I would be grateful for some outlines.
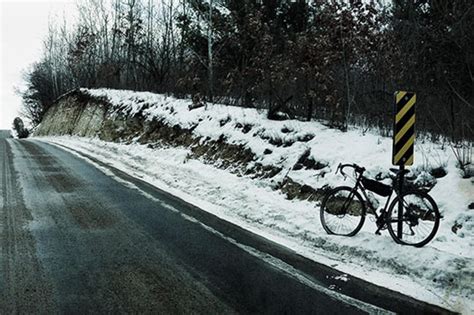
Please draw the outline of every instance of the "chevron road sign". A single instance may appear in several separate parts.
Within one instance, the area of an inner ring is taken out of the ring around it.
[[[393,147],[392,165],[407,166],[413,165],[414,157],[414,149],[415,131],[414,127],[415,121],[415,113],[416,93],[405,91],[397,91],[395,94],[395,115],[394,124]]]

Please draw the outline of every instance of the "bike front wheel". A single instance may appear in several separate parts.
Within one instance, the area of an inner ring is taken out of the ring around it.
[[[391,204],[387,214],[387,220],[388,230],[393,239],[400,244],[409,245],[417,247],[421,247],[425,245],[433,239],[439,227],[441,215],[435,202],[427,193],[420,191],[409,191],[397,196]]]
[[[359,193],[352,188],[344,186],[331,190],[326,196],[321,204],[320,215],[321,222],[323,227],[328,234],[332,234],[346,236],[353,236],[360,230],[364,222],[366,212],[365,205],[362,198]]]

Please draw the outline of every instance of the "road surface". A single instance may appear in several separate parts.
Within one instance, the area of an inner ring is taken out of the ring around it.
[[[188,204],[181,200],[110,167],[93,165],[88,161],[56,146],[33,140],[6,139],[9,133],[0,132],[0,314],[23,313],[186,313],[219,314],[245,313],[338,314],[383,313],[387,311],[420,313],[424,312],[441,313],[446,311],[354,278],[347,282],[334,283],[332,279],[340,274],[335,270],[308,260],[287,249],[252,234]]]

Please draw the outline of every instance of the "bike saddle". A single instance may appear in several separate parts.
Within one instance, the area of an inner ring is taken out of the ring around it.
[[[396,168],[390,168],[390,171],[397,175],[399,175],[401,173],[404,175],[409,173],[410,171],[405,169],[401,170]]]

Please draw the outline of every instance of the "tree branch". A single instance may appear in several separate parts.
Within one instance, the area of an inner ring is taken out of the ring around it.
[[[451,89],[458,98],[466,105],[470,108],[474,109],[474,105],[473,105],[460,95],[460,93],[456,91],[456,90],[452,85],[448,79],[447,82]]]

